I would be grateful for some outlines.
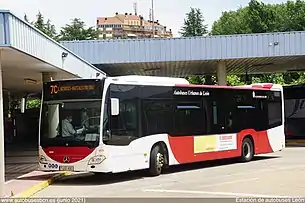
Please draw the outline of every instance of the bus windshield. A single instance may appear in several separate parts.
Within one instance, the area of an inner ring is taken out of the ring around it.
[[[99,144],[100,128],[101,100],[89,100],[87,101],[54,101],[44,102],[42,108],[41,120],[40,143],[41,147],[68,146],[82,146],[95,147]]]
[[[41,113],[40,130],[40,144],[42,147],[69,146],[82,146],[95,147],[99,145],[101,105],[103,84],[105,80],[91,79],[83,79],[79,80],[57,81],[52,81],[44,84],[43,88],[43,100]]]

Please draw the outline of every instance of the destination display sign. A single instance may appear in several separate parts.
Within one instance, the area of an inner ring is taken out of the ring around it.
[[[56,100],[77,99],[94,99],[101,98],[102,94],[103,82],[103,80],[97,80],[93,79],[83,80],[81,79],[79,80],[56,81],[45,83],[44,82],[43,91],[44,99],[45,101],[50,100]]]
[[[57,94],[62,92],[79,91],[90,91],[95,90],[95,85],[66,85],[62,86],[56,85],[50,85],[50,94]]]

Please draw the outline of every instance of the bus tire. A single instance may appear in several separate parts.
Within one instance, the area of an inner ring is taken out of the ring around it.
[[[247,137],[243,140],[241,150],[241,155],[240,160],[243,162],[247,162],[251,161],[254,156],[254,145],[251,139]]]
[[[164,162],[165,156],[162,149],[160,145],[155,145],[152,150],[150,155],[150,159],[149,174],[153,176],[157,176],[161,174],[164,166]]]

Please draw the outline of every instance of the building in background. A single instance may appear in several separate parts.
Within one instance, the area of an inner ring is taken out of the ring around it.
[[[155,30],[155,38],[171,38],[173,37],[171,29],[167,30],[166,26],[160,24],[158,20],[154,22],[154,27],[153,25],[153,21],[144,19],[143,16],[135,14],[129,13],[121,14],[117,13],[112,17],[97,17],[97,28],[100,32],[99,39],[115,39],[138,38],[153,38],[153,26]]]

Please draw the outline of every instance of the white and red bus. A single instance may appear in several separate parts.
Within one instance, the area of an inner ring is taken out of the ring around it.
[[[122,76],[120,77],[109,77],[102,79],[83,79],[52,81],[44,84],[40,122],[39,149],[39,159],[40,169],[46,171],[64,171],[113,173],[136,170],[149,169],[150,175],[160,175],[164,167],[181,164],[219,159],[238,157],[245,162],[250,161],[254,155],[276,152],[285,148],[283,95],[282,85],[262,84],[235,87],[223,86],[190,85],[185,79],[147,76]],[[68,135],[67,123],[75,129]]]

